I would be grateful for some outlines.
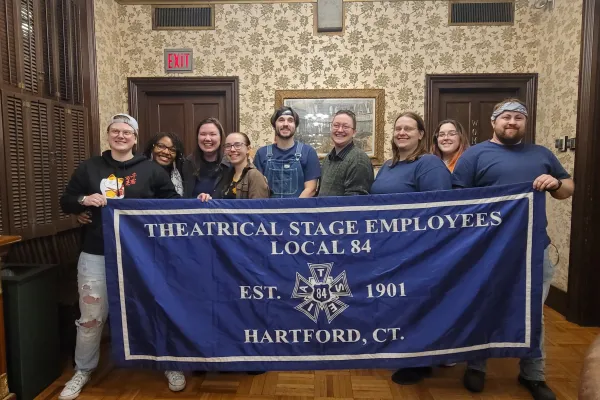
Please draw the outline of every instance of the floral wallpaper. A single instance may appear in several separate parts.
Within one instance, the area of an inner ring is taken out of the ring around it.
[[[551,12],[535,9],[529,0],[516,0],[516,23],[511,26],[448,26],[448,2],[442,1],[344,2],[346,28],[343,35],[319,35],[314,33],[314,3],[257,4],[215,4],[215,31],[152,31],[151,5],[120,6],[110,0],[96,0],[96,27],[101,121],[105,121],[116,111],[127,110],[127,77],[144,76],[163,76],[163,48],[194,48],[194,72],[178,76],[238,76],[240,84],[240,129],[248,134],[257,147],[270,142],[273,133],[268,119],[273,111],[275,90],[304,89],[383,88],[386,92],[386,133],[390,137],[395,116],[405,110],[424,111],[425,75],[449,73],[539,73],[537,142],[551,148],[555,137],[566,134],[574,135],[577,104],[578,71],[582,0],[557,3],[557,8]],[[560,258],[555,285],[566,291],[569,247],[570,201],[548,200],[549,233],[558,249],[553,260]],[[565,167],[572,173],[573,152],[558,154]],[[386,157],[392,153],[388,147]]]
[[[566,170],[573,176],[575,152],[571,150],[564,152],[557,152],[554,148],[554,139],[565,136],[575,137],[576,131],[581,34],[582,7],[582,0],[557,1],[553,12],[543,12],[541,23],[541,37],[545,38],[539,47],[538,60],[538,70],[539,76],[536,136],[536,142],[553,150]],[[572,204],[570,199],[559,201],[548,196],[547,206],[548,220],[548,231],[555,248],[551,248],[551,260],[558,263],[553,284],[562,290],[567,291],[570,242],[571,216]]]
[[[117,44],[120,39],[119,31],[117,27],[119,5],[114,0],[95,0],[94,5],[97,63],[97,71],[100,121],[101,149],[107,148],[106,126],[111,116],[119,112],[127,111],[127,108],[122,108],[123,101],[122,97],[122,86],[126,84],[126,78],[122,75],[119,67],[121,63],[122,53],[120,48]]]

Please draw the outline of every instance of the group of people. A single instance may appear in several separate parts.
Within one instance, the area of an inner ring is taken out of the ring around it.
[[[293,139],[301,119],[291,107],[280,107],[270,119],[275,133],[275,142],[258,149],[253,159],[250,158],[251,142],[246,134],[239,132],[226,133],[217,118],[206,118],[196,129],[197,145],[190,156],[185,156],[182,141],[173,133],[158,133],[150,140],[141,156],[134,153],[139,133],[138,122],[126,113],[113,116],[107,128],[109,150],[80,164],[68,184],[61,199],[61,207],[65,213],[75,214],[84,226],[85,236],[78,266],[78,286],[81,317],[78,321],[75,355],[76,373],[58,397],[62,400],[77,398],[99,361],[101,332],[108,313],[101,215],[101,208],[112,198],[196,198],[203,202],[218,199],[294,198],[421,192],[498,185],[532,181],[534,190],[547,191],[556,199],[565,199],[573,195],[574,182],[552,152],[544,147],[523,142],[528,116],[526,105],[517,99],[509,99],[496,105],[491,116],[492,140],[470,147],[467,134],[459,122],[448,119],[440,122],[432,136],[432,149],[427,149],[425,123],[416,112],[404,112],[396,118],[391,142],[392,158],[383,164],[376,177],[369,156],[355,145],[356,117],[352,111],[340,110],[334,115],[331,125],[332,150],[320,162],[315,148]],[[543,357],[536,359],[522,359],[518,381],[531,392],[534,399],[555,399],[553,392],[545,383]],[[462,382],[471,392],[482,392],[485,381],[485,360],[469,361]],[[402,368],[392,375],[393,382],[413,385],[432,373],[432,367]],[[549,239],[546,234],[543,287],[545,300],[554,273],[548,254]],[[169,387],[173,391],[184,390],[186,383],[182,371],[165,371]]]

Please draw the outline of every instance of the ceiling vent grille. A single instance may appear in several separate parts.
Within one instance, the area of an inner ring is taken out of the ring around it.
[[[214,29],[214,5],[206,5],[204,6],[155,6],[152,8],[153,20],[153,30],[195,30]]]
[[[498,2],[478,2],[452,1],[449,2],[449,25],[514,25],[514,1]]]

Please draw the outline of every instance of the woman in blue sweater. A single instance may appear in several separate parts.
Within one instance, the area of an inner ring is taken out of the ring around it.
[[[434,155],[428,154],[424,143],[425,127],[423,119],[417,114],[413,112],[404,112],[398,116],[394,124],[394,133],[391,141],[393,157],[384,163],[379,171],[371,188],[371,194],[379,194],[402,193],[447,190],[452,189],[451,174],[442,160]],[[417,383],[433,372],[431,367],[400,368],[392,376],[392,380],[396,383],[404,385]]]
[[[425,128],[423,119],[417,114],[413,112],[404,112],[398,116],[395,122],[393,136],[391,141],[393,157],[382,165],[371,188],[371,194],[379,194],[400,193],[448,190],[452,189],[451,174],[441,159],[431,154],[427,154],[426,146],[424,142]]]

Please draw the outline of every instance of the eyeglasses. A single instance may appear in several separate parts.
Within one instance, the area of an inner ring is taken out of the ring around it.
[[[232,144],[228,144],[230,143],[224,145],[225,150],[230,151],[232,148],[236,150],[239,150],[243,147],[241,146],[245,146],[247,144],[240,142],[236,142]]]
[[[437,137],[441,139],[448,137],[449,138],[454,137],[459,133],[456,131],[450,131],[446,132],[442,132],[438,133]]]
[[[336,123],[332,125],[333,130],[336,131],[340,129],[340,127],[343,131],[347,132],[353,130],[354,128],[348,125],[341,125]]]
[[[396,132],[400,132],[403,130],[405,131],[403,132],[410,133],[414,131],[418,129],[414,127],[405,126],[407,127],[400,126],[395,127],[395,129]]]
[[[174,147],[169,147],[161,143],[158,143],[154,145],[154,148],[161,152],[165,151],[169,151],[172,154],[176,154],[177,152],[176,148]]]
[[[109,133],[111,136],[118,137],[121,133],[125,138],[129,138],[132,137],[135,133],[136,132],[129,130],[125,130],[111,129],[110,128]]]

